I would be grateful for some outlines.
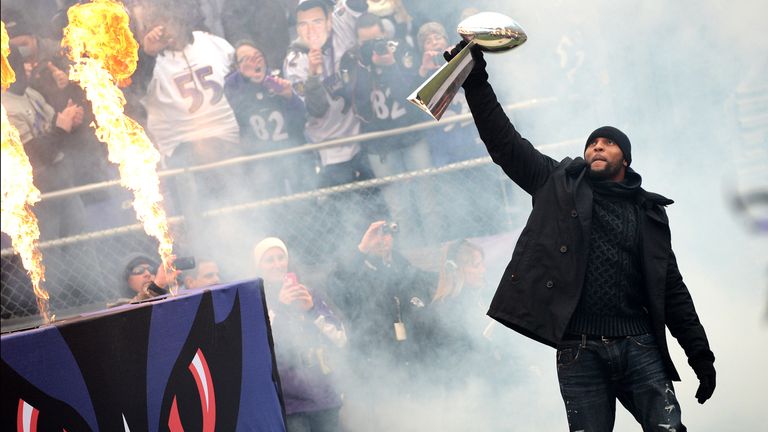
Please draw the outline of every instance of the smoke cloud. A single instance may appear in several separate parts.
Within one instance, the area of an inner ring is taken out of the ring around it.
[[[633,144],[633,168],[642,175],[644,188],[676,200],[668,209],[678,264],[715,353],[718,384],[712,399],[700,406],[693,396],[699,383],[680,348],[669,335],[672,357],[683,379],[675,387],[687,428],[698,431],[757,430],[765,421],[765,359],[768,355],[768,269],[766,258],[768,232],[756,222],[768,215],[768,203],[734,206],[741,196],[768,191],[768,39],[764,36],[768,2],[744,0],[729,3],[710,0],[619,2],[603,0],[572,1],[548,0],[540,2],[419,0],[413,11],[448,11],[445,15],[456,16],[466,6],[508,14],[526,30],[529,41],[512,52],[486,55],[491,82],[503,105],[553,97],[554,101],[507,113],[518,130],[535,145],[566,143],[541,149],[555,159],[582,155],[584,139],[597,127],[610,124],[626,132]],[[428,373],[413,378],[408,390],[387,388],[403,373],[399,370],[381,370],[362,389],[348,374],[342,357],[333,368],[345,395],[342,417],[349,430],[391,430],[408,431],[565,430],[567,423],[556,376],[554,351],[497,324],[487,345],[501,360],[481,377],[475,362],[448,371],[462,383],[448,387]],[[192,244],[197,236],[222,247],[204,252],[221,264],[223,281],[257,276],[250,249],[265,236],[278,236],[287,242],[293,266],[300,268],[302,280],[318,281],[312,288],[321,289],[328,268],[322,257],[337,250],[353,250],[369,223],[382,213],[349,210],[366,208],[368,198],[359,196],[335,203],[344,210],[335,224],[326,224],[329,197],[316,198],[315,207],[287,204],[285,216],[254,217],[252,212],[219,216],[214,225],[180,239]],[[512,252],[514,243],[530,209],[530,198],[508,181],[504,188],[512,190],[513,225],[506,235],[472,238],[485,252],[488,303]],[[432,253],[433,257],[418,263],[432,271],[440,244],[418,249],[418,241],[402,237],[404,253],[415,260],[419,253]],[[362,409],[360,403],[371,389],[397,395],[371,411]],[[634,419],[619,406],[615,430],[640,430]],[[477,207],[453,202],[452,214],[471,214]],[[429,358],[429,369],[445,372],[448,359]],[[399,221],[405,233],[414,225],[433,230],[434,224]],[[485,325],[486,316],[467,316],[465,326]],[[436,201],[453,199],[448,195],[436,195]]]

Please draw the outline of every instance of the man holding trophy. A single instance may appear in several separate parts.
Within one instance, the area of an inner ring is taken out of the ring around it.
[[[543,154],[519,134],[501,108],[488,79],[482,51],[503,51],[521,45],[527,37],[518,24],[503,15],[485,12],[466,19],[458,27],[463,40],[444,56],[449,62],[411,95],[411,100],[437,118],[461,82],[480,135],[493,161],[516,183],[533,197],[533,208],[491,304],[488,315],[517,332],[557,349],[557,373],[571,431],[605,431],[613,429],[617,397],[645,430],[686,430],[681,421],[680,408],[671,382],[680,380],[667,347],[665,326],[679,342],[700,382],[696,397],[701,404],[711,397],[715,387],[714,357],[671,248],[669,224],[665,209],[673,201],[641,188],[641,176],[631,168],[631,140],[617,128],[606,126],[597,129],[586,139],[583,157],[555,160]]]

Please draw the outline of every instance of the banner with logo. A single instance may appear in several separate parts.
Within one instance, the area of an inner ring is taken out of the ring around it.
[[[284,431],[283,408],[261,279],[196,291],[187,291],[174,298],[167,297],[90,314],[25,331],[3,335],[1,339],[2,430],[33,431],[159,431],[232,431],[239,430]]]

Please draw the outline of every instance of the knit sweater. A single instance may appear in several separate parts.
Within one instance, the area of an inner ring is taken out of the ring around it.
[[[640,228],[638,222],[638,209],[634,196],[640,182],[640,176],[634,173],[623,183],[611,185],[607,182],[593,182],[593,208],[588,261],[581,297],[567,329],[567,333],[609,336],[621,336],[648,333],[650,329],[641,275],[640,248]]]

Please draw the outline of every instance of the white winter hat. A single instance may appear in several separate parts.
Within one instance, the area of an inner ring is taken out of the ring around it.
[[[269,237],[262,240],[255,245],[253,253],[254,257],[254,261],[257,266],[259,265],[264,254],[268,250],[276,247],[280,249],[285,253],[286,257],[288,257],[288,253],[287,248],[284,242],[280,239],[276,237]]]

